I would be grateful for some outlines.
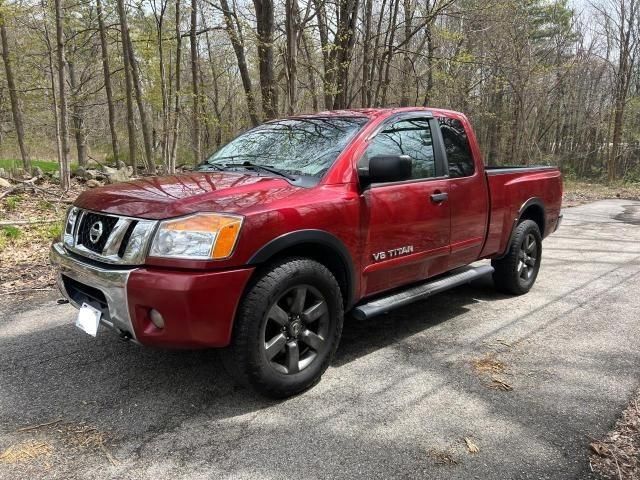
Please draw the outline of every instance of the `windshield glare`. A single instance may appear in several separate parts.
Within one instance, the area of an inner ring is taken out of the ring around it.
[[[258,166],[268,166],[295,175],[322,176],[329,168],[354,135],[368,120],[363,117],[326,117],[324,118],[290,119],[271,122],[257,127],[239,136],[213,154],[203,165],[240,166],[245,162]]]

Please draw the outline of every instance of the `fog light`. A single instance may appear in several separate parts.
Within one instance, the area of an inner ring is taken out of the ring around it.
[[[153,309],[151,309],[149,313],[149,316],[153,324],[159,329],[163,329],[165,324],[165,322],[163,316],[157,310]]]

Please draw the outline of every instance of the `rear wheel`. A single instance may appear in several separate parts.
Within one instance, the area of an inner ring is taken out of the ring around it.
[[[537,224],[531,220],[523,220],[516,228],[507,253],[503,258],[492,261],[492,265],[495,269],[493,277],[496,288],[505,293],[520,295],[528,292],[535,282],[541,264],[542,246],[542,238]]]
[[[309,259],[296,258],[285,260],[273,265],[261,274],[250,288],[242,302],[237,316],[232,343],[224,355],[225,363],[232,374],[261,393],[273,397],[287,397],[303,391],[317,383],[329,364],[337,347],[342,330],[343,316],[342,296],[337,282],[329,270],[321,264]]]

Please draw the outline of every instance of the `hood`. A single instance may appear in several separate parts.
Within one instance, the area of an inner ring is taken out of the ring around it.
[[[158,177],[150,177],[88,190],[82,193],[75,202],[75,206],[101,212],[150,219],[163,219],[201,211],[211,211],[233,213],[241,213],[250,208],[260,207],[293,194],[302,188],[291,185],[285,179],[232,172],[192,172],[183,174]]]

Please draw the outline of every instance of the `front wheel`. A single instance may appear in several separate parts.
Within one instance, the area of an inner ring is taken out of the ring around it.
[[[232,343],[224,353],[225,364],[232,374],[264,395],[279,398],[290,396],[305,390],[317,383],[329,364],[335,352],[341,335],[343,320],[343,304],[339,286],[331,272],[321,264],[310,259],[294,258],[276,263],[262,273],[252,284],[241,303],[234,327]]]
[[[528,292],[535,282],[541,264],[542,246],[542,238],[537,224],[531,220],[523,220],[516,228],[507,253],[504,257],[492,261],[492,265],[495,269],[493,277],[496,288],[505,293],[520,295]]]

